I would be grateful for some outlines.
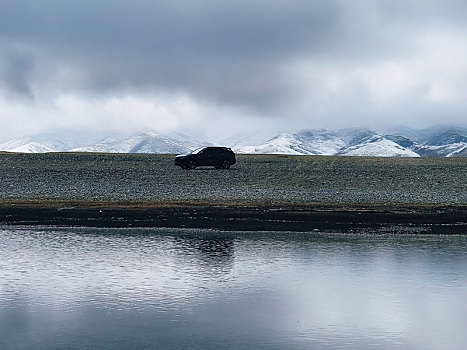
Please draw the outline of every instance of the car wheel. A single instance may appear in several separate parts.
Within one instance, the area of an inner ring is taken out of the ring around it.
[[[229,169],[230,167],[230,162],[226,160],[225,159],[222,163],[221,167],[224,169]]]
[[[192,161],[189,161],[188,166],[189,169],[195,169],[196,167],[196,162],[194,160],[190,160]]]

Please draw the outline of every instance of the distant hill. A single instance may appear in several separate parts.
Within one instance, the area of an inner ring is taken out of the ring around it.
[[[169,136],[160,134],[153,132],[146,132],[124,138],[113,136],[104,139],[93,145],[71,149],[74,152],[87,152],[110,153],[183,153],[188,152],[205,144],[186,135],[176,134]]]
[[[0,150],[12,152],[27,153],[43,153],[50,152],[65,151],[71,148],[73,145],[68,143],[63,139],[55,137],[43,137],[42,135],[36,136],[11,140],[4,143],[0,144]]]
[[[467,128],[434,127],[420,130],[406,128],[392,129],[385,131],[375,131],[363,128],[353,128],[336,130],[316,129],[307,129],[296,132],[281,134],[263,143],[253,146],[245,146],[234,149],[239,153],[299,154],[322,155],[365,156],[390,157],[440,157],[465,156],[467,144]]]
[[[456,156],[463,157],[467,156],[467,128],[447,126],[439,126],[425,129],[412,129],[405,127],[401,127],[377,131],[365,128],[331,129],[305,129],[290,133],[283,133],[264,141],[259,140],[258,135],[253,134],[237,135],[223,141],[222,145],[232,147],[237,153],[252,154],[328,155],[356,156],[397,157],[451,157]],[[92,141],[78,135],[55,133],[42,134],[20,139],[16,139],[0,144],[0,151],[31,153],[60,152],[131,153],[185,153],[203,146],[214,145],[210,142],[203,142],[188,135],[178,133],[164,134],[149,131],[132,135],[112,135],[96,141]]]

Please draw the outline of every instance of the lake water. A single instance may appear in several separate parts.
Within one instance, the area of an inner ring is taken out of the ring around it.
[[[427,236],[409,235],[278,233],[255,232],[251,233],[161,229],[15,228],[5,227],[0,230],[0,349],[7,349],[276,349],[311,349],[334,348],[369,349],[467,349],[467,236]]]

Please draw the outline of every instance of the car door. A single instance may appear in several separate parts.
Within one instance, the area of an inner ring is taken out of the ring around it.
[[[208,166],[214,165],[215,161],[215,149],[211,148],[207,148],[204,150],[205,158],[205,165],[209,165]]]
[[[196,161],[197,165],[207,165],[207,157],[208,159],[207,149],[204,149],[200,151],[196,154]]]

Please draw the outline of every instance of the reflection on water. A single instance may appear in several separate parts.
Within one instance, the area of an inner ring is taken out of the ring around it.
[[[467,306],[467,240],[466,236],[366,235],[328,235],[297,233],[232,233],[190,230],[106,229],[35,229],[3,228],[0,232],[0,349],[122,348],[283,349],[336,348],[418,348],[431,349],[466,348]]]

